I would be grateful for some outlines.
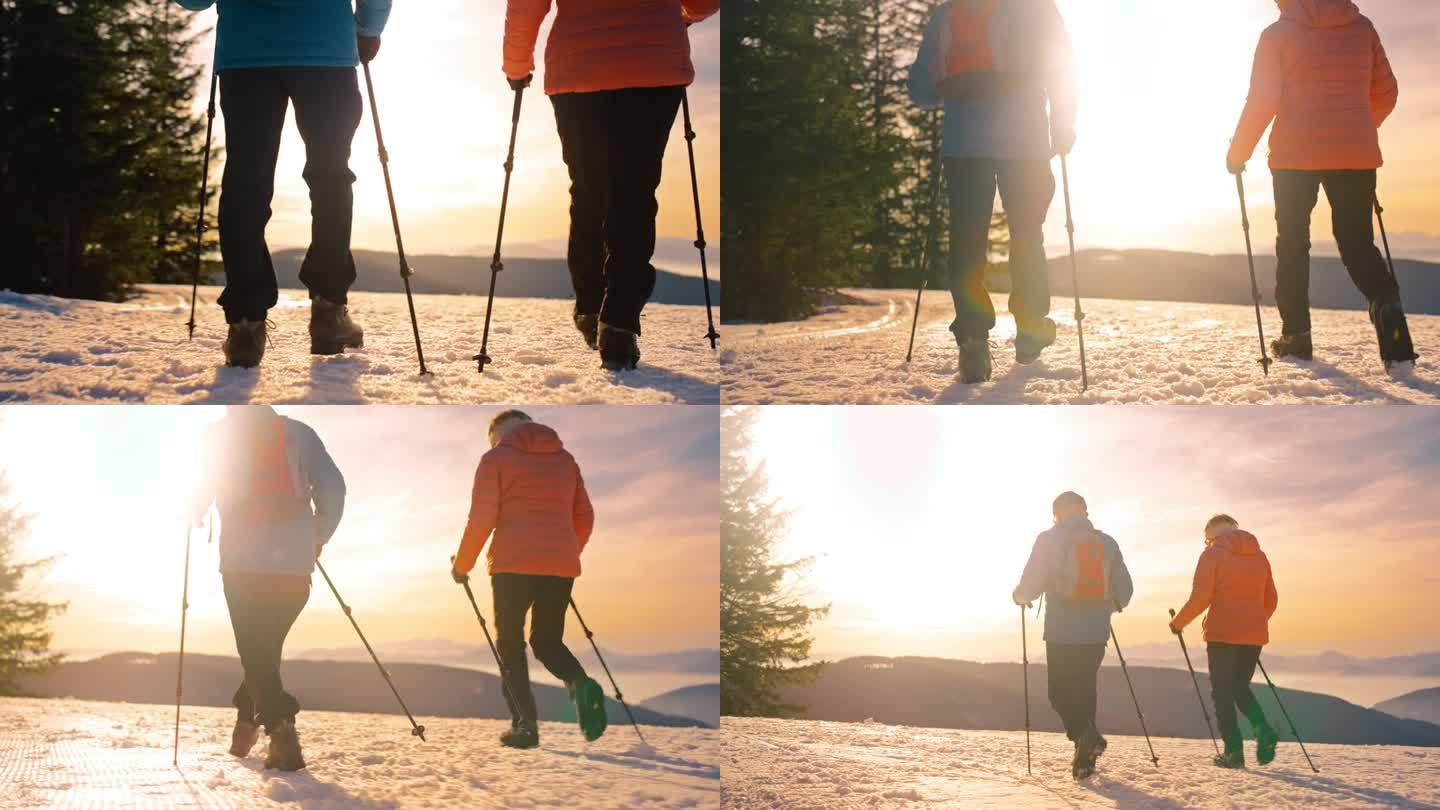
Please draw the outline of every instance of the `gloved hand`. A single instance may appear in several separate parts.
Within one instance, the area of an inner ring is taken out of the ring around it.
[[[1168,625],[1171,632],[1178,636],[1182,635],[1182,628],[1177,627],[1173,622]]]
[[[533,78],[533,74],[529,74],[524,77],[519,79],[507,78],[507,81],[511,89],[517,91],[529,87]]]
[[[1052,130],[1052,146],[1056,155],[1067,155],[1073,150],[1076,140],[1076,133],[1073,128],[1067,129],[1057,129]]]
[[[1228,157],[1226,163],[1227,172],[1233,175],[1238,175],[1242,173],[1246,170],[1246,164],[1242,162],[1237,164],[1229,162]]]
[[[469,580],[469,575],[461,573],[452,568],[451,573],[450,571],[453,581],[457,584],[466,584]]]
[[[1029,609],[1032,607],[1032,603],[1015,599],[1015,604],[1024,608]]]
[[[381,38],[377,36],[373,37],[361,35],[357,35],[357,45],[359,53],[359,58],[362,63],[369,63],[377,56],[381,46]]]
[[[317,544],[314,548],[315,555],[315,559],[319,559],[323,550],[323,544]]]

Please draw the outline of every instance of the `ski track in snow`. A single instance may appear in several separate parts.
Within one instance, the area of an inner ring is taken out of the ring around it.
[[[262,770],[265,737],[244,761],[227,752],[234,711],[226,708],[185,707],[182,714],[179,768],[172,767],[173,707],[69,700],[0,699],[0,808],[278,808],[446,808],[479,807],[713,808],[719,805],[719,731],[644,727],[651,749],[640,744],[630,726],[614,725],[595,743],[585,743],[577,727],[560,723],[541,723],[541,748],[522,752],[501,747],[496,737],[508,724],[494,719],[416,718],[427,727],[427,743],[411,736],[404,716],[303,711],[297,720],[308,768],[292,773]]]
[[[1090,389],[1082,395],[1079,353],[1072,300],[1055,296],[1051,316],[1060,328],[1057,340],[1033,366],[1014,364],[1015,323],[1008,311],[1008,295],[994,295],[999,319],[990,339],[995,362],[993,381],[972,387],[959,383],[957,349],[948,328],[954,312],[947,292],[925,292],[913,363],[904,362],[916,293],[899,290],[847,290],[867,303],[837,307],[805,321],[764,325],[726,324],[721,356],[725,402],[753,404],[792,403],[878,404],[926,403],[1063,404],[1137,403],[1142,404],[1318,404],[1440,402],[1440,316],[1410,316],[1411,330],[1421,359],[1416,366],[1387,373],[1380,362],[1374,329],[1363,311],[1314,310],[1315,361],[1309,363],[1287,360],[1274,362],[1268,379],[1262,374],[1253,306],[1106,300],[1086,300],[1085,340]],[[1278,310],[1264,309],[1267,342],[1281,333]]]
[[[1143,737],[1108,736],[1110,744],[1094,777],[1079,784],[1070,778],[1071,745],[1061,733],[1032,733],[1034,776],[1026,776],[1024,732],[926,729],[895,726],[725,717],[722,721],[722,807],[738,808],[810,808],[830,810],[882,807],[1169,808],[1254,807],[1277,808],[1440,808],[1440,749],[1375,746],[1306,745],[1321,772],[1312,774],[1295,743],[1282,743],[1275,763],[1262,768],[1253,763],[1253,741],[1247,749],[1248,770],[1227,772],[1210,764],[1214,751],[1208,740],[1153,738],[1159,767],[1152,766]]]
[[[693,306],[650,305],[645,312],[641,368],[618,374],[600,370],[598,354],[589,350],[573,326],[569,300],[496,298],[488,352],[494,360],[481,376],[473,359],[481,344],[486,299],[476,296],[416,295],[415,302],[429,377],[420,377],[405,297],[397,293],[351,293],[351,312],[365,330],[365,347],[332,358],[309,355],[309,302],[305,290],[281,290],[279,306],[271,310],[272,340],[260,369],[224,368],[221,349],[226,327],[216,300],[221,288],[201,287],[195,339],[187,342],[189,288],[153,284],[139,298],[120,304],[70,300],[0,291],[0,402],[237,403],[465,403],[469,402],[582,403],[719,403],[720,370],[704,336],[705,310]]]

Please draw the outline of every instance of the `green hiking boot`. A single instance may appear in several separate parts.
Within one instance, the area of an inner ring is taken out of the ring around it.
[[[605,699],[602,687],[593,679],[586,677],[571,686],[571,696],[576,706],[579,724],[587,741],[598,740],[609,726],[604,703]]]
[[[1255,732],[1257,745],[1256,756],[1257,763],[1261,765],[1267,765],[1275,759],[1279,738],[1277,733],[1268,722],[1258,702],[1253,702],[1243,711]]]

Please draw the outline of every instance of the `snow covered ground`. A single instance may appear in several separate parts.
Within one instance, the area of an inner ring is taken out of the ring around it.
[[[1086,345],[1090,390],[1080,394],[1081,373],[1072,302],[1056,296],[1051,316],[1061,328],[1057,341],[1034,366],[1014,365],[1015,322],[1006,309],[1008,296],[994,295],[1000,318],[991,339],[996,365],[991,383],[970,387],[959,383],[957,349],[948,329],[954,311],[947,292],[925,293],[912,364],[904,361],[916,294],[900,290],[847,290],[865,303],[838,307],[805,321],[764,325],[726,325],[720,358],[726,403],[1195,403],[1246,404],[1440,402],[1440,316],[1412,316],[1410,322],[1420,361],[1415,368],[1387,374],[1379,360],[1375,334],[1364,311],[1316,310],[1313,315],[1317,359],[1310,363],[1276,361],[1267,380],[1261,373],[1254,307],[1113,300],[1086,300]],[[1267,341],[1281,332],[1278,311],[1265,309]]]
[[[239,760],[227,754],[233,709],[185,707],[182,716],[179,768],[172,767],[173,707],[64,700],[2,699],[0,705],[0,803],[2,808],[159,808],[182,807],[224,808],[597,807],[717,807],[719,803],[719,731],[643,727],[652,749],[641,745],[630,727],[612,727],[601,740],[587,745],[576,726],[552,723],[541,724],[541,748],[529,751],[505,750],[496,740],[503,723],[487,719],[416,718],[427,727],[427,743],[411,736],[404,716],[303,711],[298,721],[308,767],[294,774],[262,770],[265,737],[249,759]]]
[[[1263,768],[1253,765],[1253,743],[1249,748],[1250,769],[1226,772],[1209,764],[1214,753],[1209,740],[1153,739],[1160,767],[1151,764],[1143,737],[1109,736],[1110,746],[1093,778],[1078,784],[1069,775],[1071,744],[1059,733],[1032,734],[1034,777],[1025,775],[1025,733],[926,729],[878,725],[726,718],[722,719],[722,806],[738,808],[844,808],[944,806],[953,807],[1097,808],[1102,807],[1151,808],[1263,807],[1268,808],[1432,808],[1440,806],[1440,749],[1370,746],[1306,745],[1321,772],[1312,774],[1295,744],[1282,742],[1276,762]]]
[[[494,361],[481,376],[472,358],[480,347],[486,299],[478,296],[416,295],[415,302],[430,377],[420,377],[405,299],[401,293],[351,293],[351,313],[366,331],[365,347],[336,357],[309,355],[307,294],[302,290],[281,290],[281,302],[269,315],[275,326],[262,367],[254,370],[224,368],[220,348],[225,336],[224,317],[214,302],[221,289],[201,287],[195,340],[186,341],[189,288],[156,284],[135,299],[119,305],[0,292],[0,402],[409,403],[499,402],[718,403],[720,370],[704,336],[706,316],[702,307],[653,305],[645,310],[641,369],[619,374],[606,373],[573,327],[568,300],[497,298],[488,351]]]

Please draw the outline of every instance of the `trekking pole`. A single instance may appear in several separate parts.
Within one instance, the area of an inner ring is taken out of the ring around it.
[[[1083,327],[1085,316],[1082,309],[1078,280],[1078,272],[1075,239],[1075,230],[1073,221],[1068,174],[1068,164],[1066,154],[1060,154],[1066,214],[1066,227],[1069,237],[1070,259],[1072,274],[1072,287],[1075,303],[1074,315],[1076,320],[1082,370],[1082,394],[1088,390],[1088,378]]]
[[[1314,764],[1304,746],[1293,721],[1285,708],[1276,688],[1261,662],[1257,659],[1258,664],[1277,702],[1290,727],[1295,738],[1314,773],[1319,773],[1319,769]]]
[[[490,268],[492,272],[491,276],[480,352],[472,358],[477,361],[479,373],[483,373],[486,363],[492,362],[487,352],[492,310],[497,277],[504,267],[501,257],[501,250],[508,198],[514,161],[515,148],[524,90],[530,83],[531,77],[526,77],[521,85],[514,88],[514,99],[512,117],[512,125],[506,161],[503,165],[505,172],[496,241]]]
[[[1133,682],[1128,673],[1128,668],[1112,624],[1110,631],[1111,638],[1115,646],[1128,687],[1137,711],[1137,715],[1151,755],[1152,764],[1158,768],[1159,759],[1154,750],[1137,696],[1133,687]],[[1121,612],[1118,604],[1116,604],[1117,612]]]
[[[200,187],[196,228],[194,265],[192,272],[192,295],[187,340],[192,340],[196,325],[195,313],[199,279],[203,253],[203,239],[205,227],[205,210],[208,193],[208,175],[212,144],[213,122],[215,117],[218,82],[218,72],[214,71],[213,62],[207,111],[206,138],[204,152],[202,176]]]
[[[1031,767],[1031,745],[1029,699],[1028,694],[1028,647],[1025,616],[1026,605],[1020,605],[1022,633],[1022,668],[1024,688],[1025,712],[1024,710],[1026,735],[1027,757],[1027,775],[1033,775]]]
[[[708,330],[706,336],[710,343],[712,350],[716,349],[719,336],[714,323],[705,250],[706,246],[701,219],[701,211],[698,193],[698,185],[693,144],[696,134],[692,127],[688,97],[688,90],[682,89],[682,105],[684,132],[688,156],[697,235],[694,245],[699,251],[706,308]]]
[[[315,563],[338,602],[343,612],[356,631],[369,654],[412,725],[412,735],[416,736],[425,742],[425,726],[417,724],[392,681],[389,673],[379,660],[376,654],[353,617],[351,608],[341,597],[321,562],[317,558]]]
[[[1254,261],[1253,251],[1243,178],[1243,173],[1237,173],[1235,177],[1237,190],[1239,197],[1242,216],[1242,226],[1244,231],[1252,290],[1252,297],[1254,302],[1262,356],[1259,361],[1266,377],[1273,361],[1269,357],[1264,335],[1261,311],[1262,296],[1258,286]]]
[[[923,295],[928,285],[928,268],[930,243],[934,236],[934,221],[938,215],[940,200],[942,153],[940,140],[937,136],[936,160],[932,172],[932,186],[929,204],[930,218],[922,244],[919,266],[919,272],[921,279],[917,292],[906,359],[907,363],[911,362]],[[938,120],[938,112],[932,114],[932,131]]]
[[[1391,276],[1398,286],[1398,276],[1395,270],[1387,231],[1383,217],[1384,210],[1379,200],[1378,193],[1374,197],[1374,207],[1379,225],[1386,256],[1387,266]]]
[[[187,526],[185,546],[185,560],[182,591],[182,617],[180,631],[180,642],[177,669],[176,700],[176,709],[172,766],[178,767],[178,748],[179,728],[183,683],[183,663],[186,628],[186,619],[188,611],[188,577],[191,541],[191,531]],[[211,536],[213,540],[213,522],[210,527]]]
[[[1187,664],[1187,668],[1190,672],[1197,696],[1201,706],[1212,740],[1212,744],[1215,748],[1217,755],[1220,751],[1213,727],[1198,684],[1198,679],[1193,668],[1182,633],[1175,633],[1178,639]],[[1176,615],[1176,611],[1172,608],[1169,612],[1173,620]]]
[[[389,155],[384,143],[369,63],[365,60],[362,64],[372,116],[379,158],[384,179],[397,249],[400,275],[404,286],[420,369],[420,376],[426,376],[431,373],[426,368],[411,287],[410,278],[414,273],[407,260],[404,248],[389,168]]]
[[[590,642],[605,672],[615,691],[615,698],[623,707],[642,743],[648,745],[642,734],[630,708],[626,702],[594,639],[594,635],[579,612],[573,596],[570,600],[570,605],[578,619],[587,638]]]
[[[479,608],[469,584],[468,575],[462,583],[465,592],[471,604],[489,646],[495,659],[500,676],[503,693],[514,714],[519,716],[519,705],[513,697],[507,677],[507,672],[498,654],[498,650],[489,632],[487,623]],[[453,567],[455,558],[451,556],[451,562]]]

